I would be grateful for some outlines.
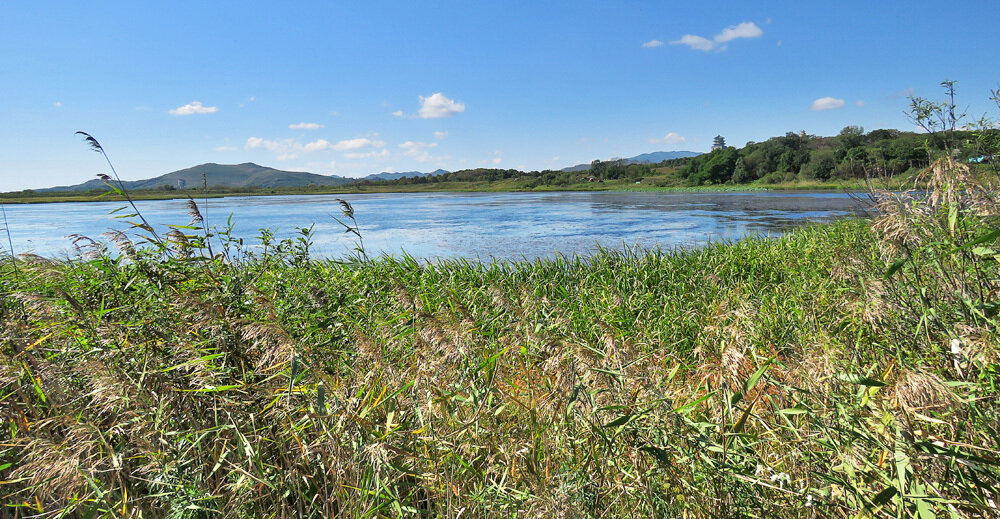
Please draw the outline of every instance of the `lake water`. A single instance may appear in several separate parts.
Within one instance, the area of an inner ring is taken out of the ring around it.
[[[271,229],[279,238],[293,235],[299,228],[313,226],[316,255],[341,258],[352,250],[354,241],[333,218],[342,216],[335,198],[344,198],[352,204],[369,254],[380,253],[399,255],[403,251],[424,259],[463,257],[513,259],[592,253],[598,246],[614,249],[629,246],[666,249],[699,246],[711,241],[733,241],[749,235],[777,235],[794,226],[810,222],[824,222],[859,214],[860,204],[848,194],[823,192],[723,192],[693,193],[561,192],[553,193],[425,193],[249,197],[231,197],[198,201],[210,225],[224,226],[226,218],[232,213],[236,234],[252,242],[262,228]],[[128,226],[108,214],[123,204],[115,202],[6,205],[7,218],[15,252],[62,258],[73,253],[69,234],[80,234],[96,238],[110,229],[126,230]],[[186,200],[137,201],[145,216],[161,234],[168,224],[188,225]]]

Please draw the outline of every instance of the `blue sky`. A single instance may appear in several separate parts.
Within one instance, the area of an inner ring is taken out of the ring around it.
[[[1000,116],[988,100],[990,89],[1000,87],[998,70],[1000,2],[866,2],[432,2],[186,2],[0,2],[0,156],[0,191],[80,183],[108,170],[98,155],[88,151],[73,132],[83,129],[101,140],[123,179],[146,178],[206,162],[231,163],[253,162],[277,168],[356,177],[378,172],[489,167],[542,169],[660,150],[706,151],[717,133],[736,146],[792,131],[831,136],[850,123],[875,128],[913,128],[903,115],[909,93],[939,99],[942,79],[958,80],[959,104],[972,114]]]

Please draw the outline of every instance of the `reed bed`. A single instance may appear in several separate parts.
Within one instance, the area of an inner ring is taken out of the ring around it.
[[[688,251],[602,251],[592,256],[505,263],[378,258],[329,261],[309,257],[309,232],[278,243],[265,233],[256,249],[190,225],[164,237],[171,255],[134,244],[124,233],[110,237],[119,253],[82,238],[80,257],[64,262],[29,256],[0,263],[0,412],[6,425],[0,435],[0,515],[15,517],[565,517],[996,517],[1000,466],[996,300],[998,272],[991,239],[955,253],[933,224],[965,230],[945,236],[966,245],[993,228],[995,215],[952,189],[952,199],[917,213],[884,209],[873,230],[867,220],[804,228],[778,239],[755,238]],[[886,207],[927,208],[927,201],[885,196]],[[928,231],[898,234],[919,215]],[[350,212],[354,231],[363,232],[363,216]],[[205,241],[215,239],[218,254],[207,255]]]

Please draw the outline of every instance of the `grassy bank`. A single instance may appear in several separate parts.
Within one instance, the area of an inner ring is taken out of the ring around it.
[[[987,252],[962,264],[962,251],[926,262],[919,251],[952,250],[926,232],[901,236],[904,213],[886,211],[873,230],[863,220],[802,229],[777,240],[751,239],[684,252],[603,252],[591,257],[483,264],[457,260],[428,265],[406,258],[341,263],[309,259],[308,236],[248,251],[231,242],[227,257],[204,258],[194,235],[173,253],[141,252],[119,236],[120,257],[95,254],[65,263],[30,257],[0,263],[2,338],[0,360],[0,410],[6,425],[0,445],[0,492],[5,514],[24,517],[65,512],[78,517],[677,517],[996,516],[1000,478],[997,382],[996,263]],[[956,239],[970,243],[985,221],[969,207],[946,219]],[[887,278],[885,267],[900,255],[899,243],[911,250]],[[976,290],[958,279],[986,283]]]

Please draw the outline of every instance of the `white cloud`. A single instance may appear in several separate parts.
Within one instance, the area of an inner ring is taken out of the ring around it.
[[[53,106],[59,108],[57,107],[62,107],[62,103],[58,101],[57,100],[54,104],[53,102]]]
[[[860,107],[864,107],[866,104],[867,103],[863,100],[856,100],[855,103],[856,106]]]
[[[379,160],[386,158],[390,155],[389,151],[386,149],[379,151],[372,151],[365,153],[361,153],[353,152],[345,153],[344,156],[349,159],[356,159],[373,158]]]
[[[692,49],[706,51],[712,50],[716,45],[714,41],[695,35],[685,34],[680,39],[671,42],[672,45],[681,44],[690,46]]]
[[[343,140],[338,142],[332,146],[332,149],[339,151],[352,150],[367,147],[377,147],[379,148],[384,147],[385,143],[384,141],[368,139],[369,138],[355,138],[357,139]]]
[[[299,122],[301,123],[291,124],[288,127],[291,129],[319,129],[325,126],[321,124],[315,123]]]
[[[325,150],[329,149],[333,149],[335,145],[324,139],[318,139],[318,140],[311,142],[301,146],[302,151],[307,153],[312,152]]]
[[[418,96],[421,106],[418,112],[418,117],[425,119],[443,118],[452,116],[465,110],[465,104],[448,98],[439,92],[428,97]]]
[[[905,98],[912,97],[915,93],[914,87],[909,87],[900,91],[896,92],[889,96],[889,99],[893,99],[907,97]]]
[[[642,44],[641,46],[644,48],[653,48],[658,47],[664,44],[665,43],[659,40],[653,39]]]
[[[753,38],[760,37],[764,32],[752,22],[744,22],[737,25],[727,27],[714,38],[715,42],[722,43],[741,38]]]
[[[829,96],[814,100],[810,107],[810,111],[821,111],[841,108],[845,106],[845,101],[842,99],[837,99]]]
[[[675,132],[670,132],[662,138],[652,138],[648,139],[648,142],[654,144],[670,144],[668,145],[678,144],[686,142],[686,138],[680,135]]]
[[[385,141],[362,138],[344,140],[334,143],[323,139],[319,139],[303,144],[292,139],[272,140],[256,137],[249,137],[246,144],[246,149],[264,149],[273,153],[279,154],[279,160],[296,158],[299,153],[310,153],[329,150],[338,151],[344,151],[355,150],[367,147],[381,148],[385,146]]]
[[[215,151],[236,151],[238,147],[232,146],[219,146],[215,148]]]
[[[199,101],[194,101],[188,104],[168,111],[169,114],[179,116],[198,114],[214,113],[218,111],[218,108],[213,106],[205,106]]]
[[[496,165],[499,165],[502,161],[502,157],[503,153],[500,151],[495,151],[494,153],[494,157],[491,162]]]
[[[407,141],[399,145],[399,148],[403,149],[405,155],[413,157],[420,162],[424,162],[432,158],[428,150],[428,149],[437,147],[439,143],[429,143],[421,142]]]
[[[449,132],[445,131],[435,131],[434,133],[433,131],[433,136],[437,139],[442,139],[446,138],[449,134]]]
[[[762,36],[763,32],[754,22],[743,22],[725,28],[711,39],[696,35],[687,34],[683,35],[680,39],[669,42],[673,45],[686,45],[695,50],[708,51],[714,50],[723,51],[728,47],[721,44],[738,39],[747,38],[754,38]]]
[[[246,145],[246,149],[265,149],[274,153],[285,153],[295,145],[294,141],[291,139],[286,139],[281,141],[269,140],[257,137],[248,137]]]
[[[404,114],[402,110],[398,110],[393,112],[390,114],[396,117],[400,117],[400,118],[404,117]]]

